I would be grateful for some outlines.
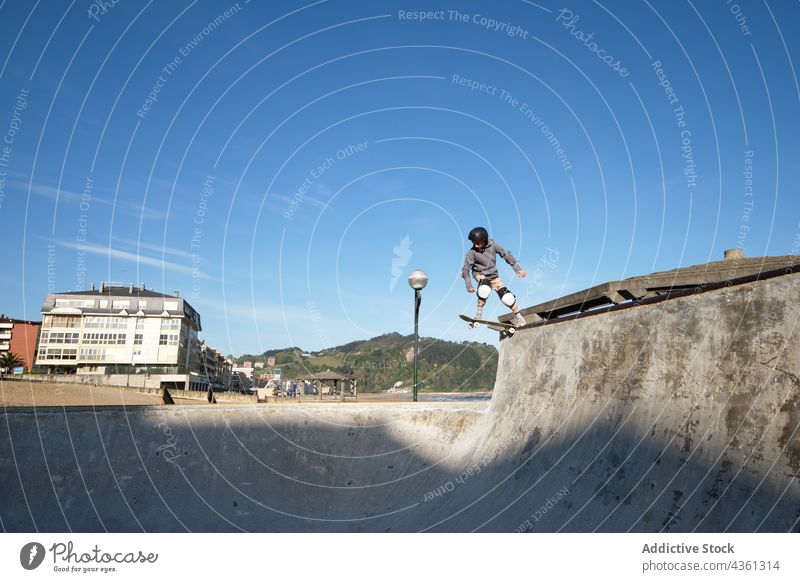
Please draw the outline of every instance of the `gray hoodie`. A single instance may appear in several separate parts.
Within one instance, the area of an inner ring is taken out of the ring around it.
[[[493,279],[497,277],[498,273],[496,265],[496,255],[499,254],[517,273],[521,268],[514,256],[490,238],[486,246],[482,252],[477,251],[474,247],[469,250],[465,258],[462,270],[462,276],[465,280],[467,289],[471,288],[470,272],[481,275],[489,279]]]

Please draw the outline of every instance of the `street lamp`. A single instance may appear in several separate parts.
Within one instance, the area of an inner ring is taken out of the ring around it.
[[[413,373],[413,400],[415,403],[418,399],[418,363],[419,341],[418,327],[419,311],[421,300],[421,290],[427,285],[428,279],[427,275],[421,270],[415,270],[408,276],[408,283],[415,292],[415,307],[414,330],[414,350]]]

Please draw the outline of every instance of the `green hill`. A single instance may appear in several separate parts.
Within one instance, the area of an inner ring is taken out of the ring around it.
[[[390,388],[400,380],[404,387],[411,387],[413,380],[413,336],[403,336],[397,333],[391,333],[367,340],[354,342],[316,352],[306,352],[298,347],[266,351],[257,355],[245,355],[235,358],[237,365],[244,361],[265,362],[269,356],[275,357],[275,367],[281,368],[282,379],[300,378],[305,375],[330,369],[342,373],[351,373],[361,380],[360,390],[367,392],[379,392]],[[440,392],[458,392],[491,391],[495,380],[497,365],[497,349],[489,344],[473,342],[458,343],[433,338],[421,337],[420,343],[419,381],[421,391]]]

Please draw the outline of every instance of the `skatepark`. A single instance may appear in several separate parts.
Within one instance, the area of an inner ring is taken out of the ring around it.
[[[6,408],[0,426],[0,517],[4,531],[47,532],[257,531],[272,532],[560,532],[800,532],[800,339],[799,335],[800,274],[795,266],[746,277],[738,273],[717,285],[679,286],[646,299],[625,301],[628,287],[610,285],[602,291],[611,298],[549,320],[546,315],[501,341],[497,380],[490,403],[350,403],[272,406],[215,406],[211,405]]]

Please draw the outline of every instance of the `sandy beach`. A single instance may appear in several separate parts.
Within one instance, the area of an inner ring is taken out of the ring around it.
[[[7,407],[32,406],[144,406],[163,405],[160,396],[155,394],[144,394],[131,389],[107,386],[95,386],[87,384],[36,382],[21,380],[0,380],[0,405]],[[462,401],[485,400],[491,397],[491,393],[483,392],[467,393],[453,392],[419,393],[419,401]],[[374,403],[412,402],[412,394],[360,393],[357,402]],[[179,405],[196,405],[205,403],[204,394],[198,392],[196,399],[177,398],[173,392],[174,402]],[[278,399],[271,404],[287,404],[298,403],[296,399]],[[217,398],[220,405],[225,405],[226,393],[217,393]],[[305,397],[302,402],[309,404],[317,403],[316,397]],[[326,403],[334,403],[338,400],[325,397],[321,402]],[[228,403],[240,405],[245,404],[240,400]],[[253,405],[258,404],[253,396]],[[352,399],[347,400],[352,403]]]
[[[0,381],[0,403],[6,407],[33,406],[119,406],[162,405],[160,396],[139,393],[132,390],[114,387],[54,383],[21,381]],[[198,400],[175,399],[175,404],[198,404]]]

